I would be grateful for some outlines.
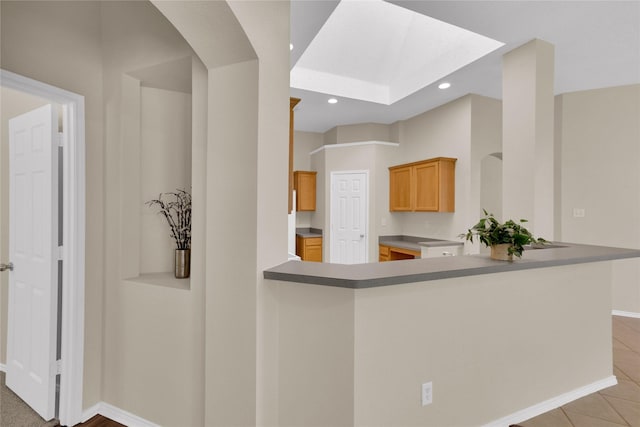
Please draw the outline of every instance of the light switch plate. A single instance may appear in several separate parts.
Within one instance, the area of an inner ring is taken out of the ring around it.
[[[576,218],[581,218],[585,217],[585,209],[583,208],[574,208],[573,211],[573,217]]]

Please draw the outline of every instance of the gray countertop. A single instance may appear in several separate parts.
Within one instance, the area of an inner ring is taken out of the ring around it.
[[[527,249],[520,260],[516,258],[513,262],[491,260],[488,255],[473,255],[410,260],[376,263],[347,265],[296,261],[290,261],[270,269],[264,271],[264,278],[267,279],[356,289],[469,276],[566,265],[640,257],[640,250],[566,243],[562,243],[563,247],[555,247],[543,249]]]
[[[455,246],[462,246],[465,244],[461,241],[454,241],[439,239],[402,235],[390,235],[386,236],[379,236],[378,240],[379,244],[382,244],[399,248],[407,249],[421,253],[422,247],[432,247]]]
[[[321,229],[311,228],[296,228],[296,235],[304,238],[315,237],[322,237],[322,231]]]

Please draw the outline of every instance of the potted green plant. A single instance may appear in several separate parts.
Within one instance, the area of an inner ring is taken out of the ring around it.
[[[174,240],[176,244],[174,269],[176,278],[188,278],[190,275],[190,254],[191,232],[191,194],[185,190],[177,190],[174,192],[160,193],[158,199],[151,200],[145,203],[151,207],[158,206],[158,212],[164,216],[170,228],[170,235]],[[169,200],[163,200],[164,196]]]
[[[506,260],[512,261],[514,256],[521,257],[524,249],[524,245],[531,244],[543,244],[547,241],[542,238],[536,238],[521,224],[527,222],[527,219],[522,219],[518,222],[511,220],[501,223],[491,214],[483,209],[484,217],[476,224],[465,233],[458,236],[472,242],[476,235],[481,243],[491,248],[491,259]]]

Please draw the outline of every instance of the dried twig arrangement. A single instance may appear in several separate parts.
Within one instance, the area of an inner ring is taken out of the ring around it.
[[[177,190],[174,192],[160,193],[158,199],[151,200],[145,203],[151,207],[157,205],[161,214],[165,217],[170,227],[171,232],[170,236],[175,240],[178,249],[190,249],[191,235],[191,210],[192,202],[190,193],[184,190]],[[173,197],[175,200],[164,201],[162,196]]]

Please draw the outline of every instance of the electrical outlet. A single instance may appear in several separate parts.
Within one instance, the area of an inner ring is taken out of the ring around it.
[[[422,406],[426,406],[432,403],[433,399],[433,389],[432,382],[427,382],[429,383],[423,383],[422,386]]]

